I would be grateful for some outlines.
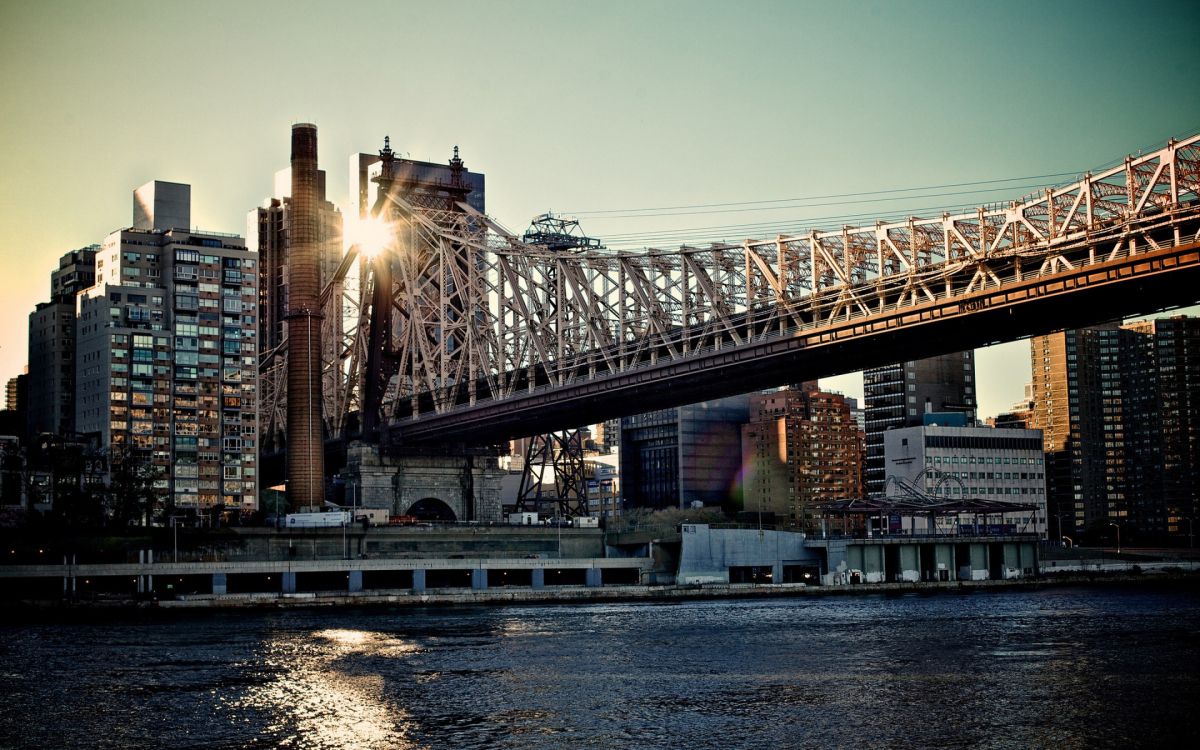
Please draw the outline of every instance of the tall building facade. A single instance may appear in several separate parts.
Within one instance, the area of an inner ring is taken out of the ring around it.
[[[19,412],[23,412],[26,408],[28,393],[28,373],[26,367],[26,372],[9,379],[6,384],[5,397],[5,409],[10,411]]]
[[[273,196],[247,215],[247,247],[258,253],[258,344],[262,352],[272,352],[285,342],[288,310],[288,265],[292,207],[291,193],[292,181],[290,167],[275,173]],[[326,174],[318,169],[316,188],[316,239],[318,247],[319,284],[322,291],[333,281],[343,257],[343,217],[337,207],[326,198]],[[344,343],[343,336],[346,322],[341,315],[325,315],[321,321],[323,392],[331,392],[336,386],[334,369]],[[271,450],[283,444],[283,421],[274,414],[261,414],[259,424],[262,431],[260,449]],[[345,290],[345,280],[336,283],[331,292],[332,299],[340,301]]]
[[[1147,538],[1181,537],[1189,532],[1186,519],[1196,516],[1200,483],[1200,319],[1181,316],[1121,325],[1112,324],[1064,331],[1032,339],[1033,405],[1031,425],[1043,430],[1048,469],[1049,512],[1053,533],[1076,533],[1113,523],[1127,527],[1126,536],[1135,531]]]
[[[884,492],[887,478],[884,454],[884,435],[888,429],[921,425],[924,413],[941,412],[957,412],[965,414],[968,421],[974,420],[976,407],[974,351],[967,351],[869,369],[863,372],[866,446],[865,473],[867,495],[877,498]]]
[[[258,252],[259,266],[259,343],[264,352],[281,344],[285,337],[285,322],[287,310],[287,267],[291,204],[291,168],[275,173],[273,194],[262,206],[249,212],[247,219],[247,247]],[[343,222],[341,213],[335,205],[326,198],[325,170],[319,170],[317,185],[317,230],[322,288],[332,279],[343,257]],[[331,344],[336,347],[336,336]]]
[[[48,302],[38,304],[29,317],[29,336],[28,340],[29,374],[27,428],[30,435],[45,433],[69,434],[75,431],[75,402],[76,294],[95,284],[95,262],[99,246],[93,245],[66,253],[60,259],[58,268],[51,272],[51,294]]]
[[[626,508],[684,508],[694,502],[717,506],[740,499],[736,485],[741,463],[741,427],[749,418],[749,396],[737,396],[622,418],[619,438],[621,486]]]
[[[744,508],[748,511],[770,512],[788,525],[808,530],[816,529],[820,505],[827,502],[863,498],[863,448],[865,436],[858,426],[848,399],[839,394],[820,391],[814,382],[800,386],[752,396],[750,402],[750,422],[742,428],[742,440]]]
[[[255,508],[257,492],[257,258],[237,235],[189,230],[189,186],[155,181],[135,192],[135,225],[109,234],[96,254],[96,283],[78,295],[76,425],[111,453],[115,465],[128,460],[154,469],[154,486],[169,508],[207,509],[219,505],[232,510]]]

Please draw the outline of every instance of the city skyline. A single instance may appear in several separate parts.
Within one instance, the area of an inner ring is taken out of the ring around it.
[[[515,232],[546,209],[578,214],[591,236],[667,246],[704,239],[737,240],[786,219],[803,228],[832,217],[1006,200],[1200,128],[1200,104],[1189,94],[1200,64],[1182,55],[1145,77],[1134,66],[1060,80],[1060,68],[1101,57],[1135,27],[1158,28],[1156,49],[1183,49],[1200,12],[1188,3],[1161,3],[1139,8],[1080,4],[994,8],[976,4],[851,5],[836,11],[813,4],[762,4],[748,11],[712,4],[466,4],[457,14],[423,7],[360,3],[342,11],[312,5],[291,16],[278,4],[212,4],[202,13],[182,5],[52,3],[3,9],[0,66],[10,77],[0,96],[4,111],[0,222],[5,229],[0,278],[10,320],[22,320],[47,293],[49,274],[62,254],[93,243],[128,222],[128,197],[135,187],[155,178],[193,185],[194,226],[242,235],[245,214],[271,195],[273,173],[287,165],[287,129],[294,121],[314,121],[322,130],[321,168],[328,170],[330,199],[347,205],[346,157],[380,147],[385,134],[408,157],[444,163],[458,144],[468,167],[489,174],[489,213]],[[979,351],[979,414],[989,417],[1020,398],[1028,376],[1029,346],[1022,342]],[[11,378],[27,363],[24,326],[10,326],[0,333],[0,375]],[[937,45],[898,46],[887,63],[856,59],[835,43],[853,32],[864,48],[881,48],[902,38],[937,39]],[[397,60],[383,60],[363,30],[390,19],[396,23]],[[861,398],[861,383],[853,376],[825,380],[826,386]],[[966,183],[974,185],[869,197],[846,194]],[[783,202],[796,196],[841,198]],[[219,19],[237,16],[236,29]]]

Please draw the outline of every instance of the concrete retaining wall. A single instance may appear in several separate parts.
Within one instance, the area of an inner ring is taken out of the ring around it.
[[[709,583],[730,583],[730,567],[772,568],[772,580],[779,582],[784,579],[783,568],[788,565],[819,566],[820,560],[819,553],[805,547],[805,534],[772,530],[738,529],[714,529],[702,524],[685,524],[681,527],[682,541],[677,580],[678,584]]]

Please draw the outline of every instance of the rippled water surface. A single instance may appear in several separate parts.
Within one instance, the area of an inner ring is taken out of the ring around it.
[[[572,748],[1013,747],[1197,747],[1200,703],[1200,598],[1194,592],[1064,588],[1028,592],[813,598],[661,604],[621,604],[425,610],[393,609],[210,613],[113,619],[97,624],[33,624],[0,626],[0,748]]]

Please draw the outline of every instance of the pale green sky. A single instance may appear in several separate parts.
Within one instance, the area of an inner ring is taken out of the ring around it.
[[[193,185],[193,222],[206,229],[243,233],[245,213],[270,193],[273,173],[287,164],[290,124],[317,122],[333,200],[345,200],[347,155],[378,148],[387,133],[397,149],[417,159],[444,160],[458,143],[469,167],[486,173],[489,214],[518,231],[537,213],[763,200],[1079,171],[1200,128],[1200,56],[1195,55],[1200,2],[460,2],[449,4],[386,2],[0,2],[0,291],[6,324],[0,330],[0,380],[19,372],[25,361],[27,313],[48,296],[49,274],[61,254],[131,223],[131,190],[154,178]],[[594,236],[819,217],[872,210],[862,204],[841,208],[630,219],[586,216],[583,227]],[[1028,371],[1027,345],[1014,343],[979,354],[981,412],[988,415],[1019,397]],[[968,197],[971,202],[1017,197],[1019,191]],[[721,230],[710,239],[741,239],[736,230]],[[852,377],[833,384],[854,393],[858,382]],[[890,201],[880,212],[910,208]]]

